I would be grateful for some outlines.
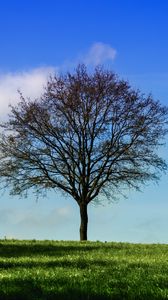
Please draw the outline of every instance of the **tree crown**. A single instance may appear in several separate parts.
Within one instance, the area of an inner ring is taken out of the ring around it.
[[[11,185],[13,194],[25,193],[32,187],[37,193],[52,188],[58,188],[72,196],[79,203],[89,203],[99,195],[104,194],[109,197],[122,186],[137,188],[148,180],[158,180],[160,171],[165,170],[167,166],[164,160],[158,155],[157,151],[167,133],[168,113],[168,108],[153,99],[151,95],[146,96],[139,91],[131,88],[128,82],[119,79],[113,72],[105,70],[101,67],[96,68],[93,73],[89,73],[84,65],[79,65],[74,73],[55,76],[50,78],[45,89],[43,96],[35,100],[25,99],[20,92],[20,103],[15,107],[11,107],[11,113],[7,122],[1,125],[4,129],[0,139],[0,177],[6,186]]]

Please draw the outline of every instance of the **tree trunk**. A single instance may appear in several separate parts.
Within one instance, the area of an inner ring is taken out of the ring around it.
[[[88,240],[87,239],[87,231],[88,219],[87,208],[87,204],[83,203],[85,204],[81,203],[83,204],[80,204],[80,215],[81,219],[80,230],[80,241]]]

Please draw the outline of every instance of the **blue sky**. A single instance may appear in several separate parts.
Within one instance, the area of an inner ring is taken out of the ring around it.
[[[168,41],[167,37],[168,21],[168,2],[163,0],[144,1],[122,0],[115,1],[111,0],[85,1],[78,0],[68,1],[41,0],[33,1],[6,0],[0,2],[0,39],[1,43],[0,54],[0,120],[7,119],[8,103],[16,104],[19,100],[16,91],[21,88],[25,96],[36,97],[40,96],[48,76],[56,72],[62,72],[73,69],[78,62],[85,62],[88,67],[93,67],[98,63],[103,64],[115,72],[121,77],[128,80],[132,86],[146,93],[152,93],[154,98],[160,100],[163,104],[168,105]],[[102,206],[89,205],[89,216],[88,239],[93,240],[122,241],[148,243],[168,243],[168,201],[167,196],[168,174],[163,175],[158,185],[152,183],[142,188],[142,192],[128,191],[128,199],[121,198],[117,203],[108,204],[105,200]],[[24,239],[34,239],[79,240],[79,210],[75,202],[59,193],[49,192],[47,198],[36,200],[31,193],[27,199],[10,196],[8,190],[0,197],[0,238],[9,237]],[[167,160],[168,142],[166,147],[159,150],[162,156]]]

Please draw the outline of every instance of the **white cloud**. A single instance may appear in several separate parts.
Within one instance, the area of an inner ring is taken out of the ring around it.
[[[115,59],[117,52],[116,50],[109,45],[101,42],[97,42],[92,45],[88,52],[84,57],[83,55],[83,60],[86,65],[97,65],[102,64],[107,61],[112,61]]]
[[[28,71],[20,71],[12,73],[13,72],[4,73],[0,73],[0,121],[4,119],[10,111],[9,108],[9,104],[15,105],[20,99],[17,91],[21,89],[21,91],[25,97],[35,98],[40,96],[46,83],[48,76],[59,71],[58,68],[48,66],[47,67],[43,67],[32,69]],[[79,57],[80,61],[84,62],[88,66],[95,66],[99,64],[102,64],[107,61],[113,61],[116,56],[116,50],[109,45],[99,42],[92,45],[86,54]],[[59,69],[64,69],[65,65],[61,65]],[[77,60],[75,64],[76,65],[78,60]]]
[[[28,206],[27,209],[18,207],[4,208],[0,208],[0,225],[1,227],[0,238],[4,237],[8,238],[15,238],[30,239],[34,238],[41,239],[52,239],[55,237],[58,239],[66,238],[67,240],[71,235],[72,237],[76,227],[75,216],[75,211],[73,208],[73,202],[71,206],[66,204],[61,207],[52,208],[49,203],[44,207],[36,203],[32,207]]]
[[[13,72],[4,73],[0,73],[0,119],[5,118],[7,114],[10,110],[9,109],[9,104],[15,105],[20,99],[17,91],[20,89],[25,97],[35,98],[40,96],[46,83],[48,76],[51,74],[58,72],[58,68],[48,66],[47,67],[43,67],[32,69],[28,71],[20,71],[12,73]],[[92,65],[95,66],[99,64],[102,64],[107,61],[113,61],[116,56],[116,50],[109,45],[101,42],[97,42],[92,45],[86,54],[79,57],[81,62],[82,61],[88,66]],[[64,70],[64,65],[58,67]],[[72,61],[71,64],[75,65]],[[78,59],[75,64],[77,64]]]
[[[25,210],[21,209],[9,208],[0,209],[0,222],[2,226],[2,224],[14,226],[19,226],[29,228],[29,227],[33,228],[40,227],[50,227],[55,226],[59,224],[65,223],[71,219],[72,213],[72,207],[68,205],[58,208],[52,209],[48,209],[48,211],[44,213],[44,212],[39,214],[39,207],[33,210],[29,209],[25,211]]]
[[[40,96],[47,81],[48,76],[54,73],[58,70],[57,69],[53,67],[40,67],[42,68],[37,68],[27,71],[18,72],[14,73],[10,73],[0,74],[0,117],[2,117],[6,116],[9,111],[9,104],[15,105],[19,100],[18,92],[17,91],[18,89],[22,91],[24,96],[27,97],[35,98]]]

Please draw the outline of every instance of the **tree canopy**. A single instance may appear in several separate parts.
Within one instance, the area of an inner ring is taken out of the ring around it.
[[[147,181],[159,179],[159,174],[166,169],[167,165],[158,153],[158,147],[162,144],[167,133],[168,113],[168,108],[164,106],[158,101],[154,100],[151,95],[146,96],[139,91],[131,88],[128,82],[121,80],[112,72],[99,67],[95,68],[94,72],[89,73],[85,65],[79,65],[74,72],[55,76],[50,78],[42,96],[37,99],[26,99],[20,92],[20,102],[15,107],[11,107],[11,112],[7,122],[1,124],[3,131],[0,138],[0,181],[6,187],[10,186],[12,194],[26,194],[29,189],[33,189],[37,193],[52,189],[59,189],[70,195],[79,205],[81,218],[80,235],[81,240],[87,240],[87,205],[92,201],[105,195],[112,199],[116,192],[122,187],[138,188]]]

